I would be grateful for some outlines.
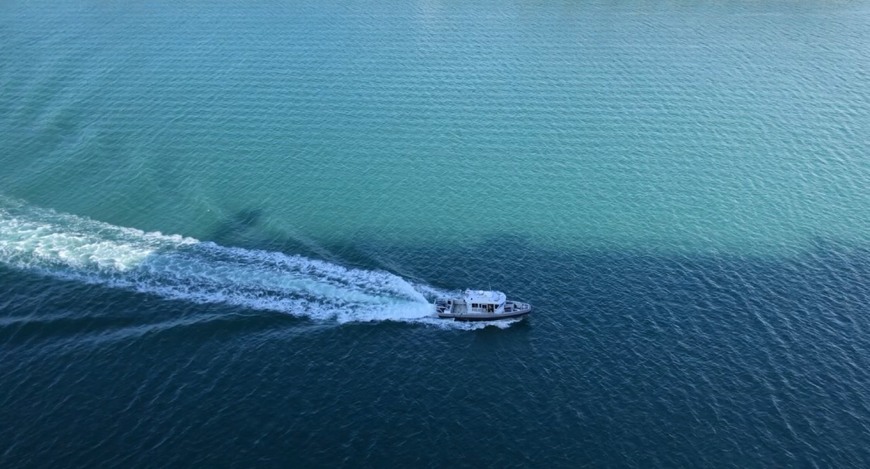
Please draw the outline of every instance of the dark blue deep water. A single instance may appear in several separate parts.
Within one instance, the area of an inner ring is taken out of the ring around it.
[[[498,2],[290,1],[247,3],[3,2],[0,6],[0,467],[338,467],[546,467],[868,467],[870,455],[870,2]],[[468,325],[433,320],[428,300],[467,287],[500,290],[535,307],[533,315],[516,322]]]

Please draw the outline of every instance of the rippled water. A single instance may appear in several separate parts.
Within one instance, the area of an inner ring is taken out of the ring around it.
[[[868,306],[870,286],[870,7],[867,3],[551,3],[485,2],[304,2],[141,4],[9,2],[0,5],[0,414],[0,466],[191,465],[371,465],[866,466],[869,462]],[[496,288],[537,307],[531,318],[492,326],[445,323],[428,318],[432,296],[464,287]]]

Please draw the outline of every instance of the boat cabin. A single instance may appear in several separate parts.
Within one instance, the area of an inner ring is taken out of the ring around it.
[[[459,314],[499,314],[504,313],[506,297],[504,293],[496,291],[470,290],[466,290],[461,298],[447,299],[442,299],[436,303],[439,313],[444,312],[451,312]]]
[[[504,312],[504,307],[506,299],[505,294],[497,291],[466,290],[463,297],[470,313],[488,313],[495,314]]]

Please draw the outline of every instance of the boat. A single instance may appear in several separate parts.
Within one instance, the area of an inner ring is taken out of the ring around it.
[[[508,301],[504,293],[497,291],[473,290],[469,289],[456,296],[438,298],[435,303],[436,313],[439,318],[452,319],[459,321],[488,321],[523,317],[531,312],[532,308],[530,304],[516,301]]]

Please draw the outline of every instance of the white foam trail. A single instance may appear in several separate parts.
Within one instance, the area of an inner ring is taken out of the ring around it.
[[[62,278],[158,295],[162,297],[204,303],[226,303],[245,307],[278,311],[299,316],[343,322],[392,320],[428,322],[434,310],[422,293],[405,280],[388,272],[351,269],[326,262],[281,253],[221,246],[187,237],[166,235],[115,226],[80,217],[37,208],[0,197],[0,262],[15,268]],[[435,290],[420,287],[427,294]]]

